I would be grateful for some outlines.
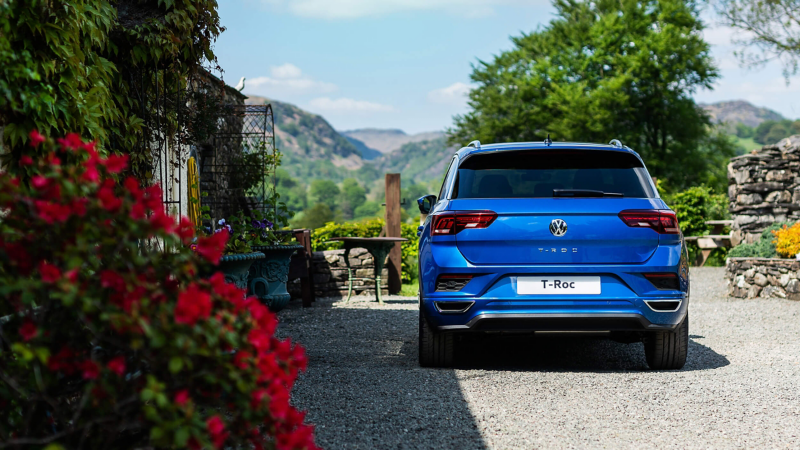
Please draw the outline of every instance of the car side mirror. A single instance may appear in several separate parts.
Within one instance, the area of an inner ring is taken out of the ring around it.
[[[436,202],[437,198],[435,195],[429,195],[421,197],[417,200],[419,209],[422,214],[429,214],[433,207]]]

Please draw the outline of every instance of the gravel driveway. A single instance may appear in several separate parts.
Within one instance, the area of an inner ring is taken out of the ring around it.
[[[293,403],[308,412],[307,421],[316,424],[317,443],[325,448],[451,448],[455,449],[600,447],[719,448],[747,447],[800,448],[800,302],[774,299],[739,300],[726,297],[723,268],[695,268],[691,270],[692,292],[689,356],[685,368],[677,372],[648,372],[641,344],[622,344],[591,336],[540,335],[491,338],[462,354],[463,367],[446,370],[417,367],[417,300],[391,296],[384,307],[361,297],[347,306],[340,301],[318,300],[313,308],[303,310],[296,301],[280,315],[279,333],[305,345],[311,364],[294,389]]]

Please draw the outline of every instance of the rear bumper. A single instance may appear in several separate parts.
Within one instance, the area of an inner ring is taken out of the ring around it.
[[[522,313],[501,313],[487,314],[481,313],[471,318],[465,325],[442,325],[436,328],[440,331],[592,331],[647,331],[674,330],[684,318],[673,324],[654,324],[641,314],[634,313],[584,314],[572,314],[566,313],[552,314]]]

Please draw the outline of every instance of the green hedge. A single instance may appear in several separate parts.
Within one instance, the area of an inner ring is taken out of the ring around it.
[[[356,222],[349,222],[338,224],[331,221],[320,228],[313,230],[311,237],[312,250],[317,251],[331,250],[343,248],[343,242],[329,241],[334,237],[378,237],[386,223],[383,219],[372,219]],[[409,283],[417,278],[418,242],[416,225],[401,223],[401,236],[409,240],[402,243],[402,279],[404,283]]]

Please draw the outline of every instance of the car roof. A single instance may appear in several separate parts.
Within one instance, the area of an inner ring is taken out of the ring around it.
[[[510,143],[498,143],[464,147],[456,152],[460,160],[468,155],[500,151],[527,150],[545,150],[562,149],[615,151],[632,154],[641,159],[637,153],[628,147],[624,146],[621,147],[608,144],[585,143],[575,142],[512,142]]]

